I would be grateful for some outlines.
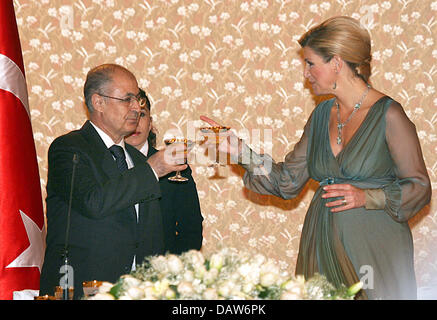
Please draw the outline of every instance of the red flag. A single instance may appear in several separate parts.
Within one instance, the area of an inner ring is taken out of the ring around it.
[[[13,4],[13,0],[1,0],[0,5],[0,299],[11,299],[30,290],[39,290],[40,269],[42,265],[44,249],[44,221],[39,174],[28,105],[27,90],[21,48]]]

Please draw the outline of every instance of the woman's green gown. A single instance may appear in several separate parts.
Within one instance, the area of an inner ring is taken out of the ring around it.
[[[251,154],[252,163],[242,166],[247,169],[243,179],[247,188],[262,194],[271,194],[287,199],[296,197],[310,178],[319,182],[320,186],[315,192],[304,221],[295,274],[303,274],[307,279],[316,273],[324,274],[330,282],[337,286],[341,284],[349,286],[361,280],[365,286],[357,298],[382,299],[416,299],[417,295],[414,267],[412,235],[407,221],[431,200],[431,188],[414,124],[409,120],[400,104],[385,96],[377,101],[370,109],[362,123],[348,143],[336,157],[331,150],[329,134],[329,120],[334,99],[324,101],[317,106],[306,125],[301,139],[286,157],[284,162],[276,163],[267,155],[259,155],[244,147],[245,152]],[[366,206],[335,213],[325,206],[326,202],[334,200],[320,198],[324,191],[322,187],[327,184],[349,184],[369,191]],[[261,166],[270,173],[262,174]]]

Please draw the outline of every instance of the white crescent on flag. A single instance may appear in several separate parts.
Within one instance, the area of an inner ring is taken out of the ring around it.
[[[4,55],[0,53],[0,89],[11,92],[13,94],[21,101],[25,108],[29,115],[29,109],[28,96],[25,78],[22,72],[18,66],[11,59]]]

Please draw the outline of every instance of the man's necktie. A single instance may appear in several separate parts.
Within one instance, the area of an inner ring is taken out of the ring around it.
[[[124,171],[128,170],[125,153],[122,147],[117,145],[112,145],[109,149],[113,156],[115,157],[117,166],[120,172],[124,172]],[[135,207],[133,206],[129,208],[131,209],[134,216],[137,217],[137,213]]]
[[[128,170],[127,162],[126,161],[126,157],[124,151],[122,147],[117,145],[114,145],[109,148],[109,149],[113,156],[115,157],[117,166],[119,168],[120,172],[124,172],[124,171]]]

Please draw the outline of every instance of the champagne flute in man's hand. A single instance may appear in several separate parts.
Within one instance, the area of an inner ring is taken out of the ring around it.
[[[170,139],[165,139],[164,142],[167,146],[173,144],[184,144],[184,152],[185,156],[187,155],[187,148],[190,148],[194,143],[193,141],[185,139],[186,138],[168,138]],[[176,182],[184,182],[190,180],[187,178],[182,176],[180,171],[177,171],[175,175],[168,178],[168,180]],[[185,164],[187,159],[186,157],[185,157]]]

